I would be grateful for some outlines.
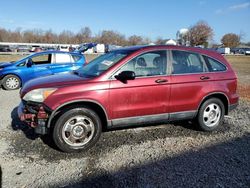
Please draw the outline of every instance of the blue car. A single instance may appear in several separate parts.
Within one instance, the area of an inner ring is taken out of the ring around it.
[[[78,69],[83,66],[86,61],[84,56],[79,52],[71,52],[49,51],[44,51],[46,52],[41,52],[30,55],[26,57],[15,62],[5,63],[0,63],[0,84],[4,89],[8,90],[12,90],[20,88],[24,83],[31,79],[38,77],[50,75],[58,73],[66,72],[71,71]]]

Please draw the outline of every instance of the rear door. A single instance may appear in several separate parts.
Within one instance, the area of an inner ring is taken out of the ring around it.
[[[188,112],[196,110],[198,107],[200,100],[209,89],[210,87],[210,79],[206,64],[203,59],[199,54],[187,51],[172,50],[172,58],[171,60],[172,64],[171,73],[172,71],[171,80],[171,90],[170,103],[169,107],[171,112],[175,113],[176,112]]]
[[[132,117],[141,118],[142,122],[145,116],[149,117],[153,115],[157,115],[164,114],[168,112],[168,104],[170,92],[169,80],[169,76],[167,74],[167,55],[165,50],[160,51],[152,51],[144,53],[134,58],[128,62],[118,70],[115,74],[116,75],[123,71],[134,71],[136,75],[135,80],[130,80],[125,83],[115,79],[114,76],[110,83],[110,106],[112,119],[116,120],[122,118],[130,118]],[[162,115],[166,118],[169,117],[166,115]],[[135,119],[136,121],[141,119]],[[123,124],[120,121],[119,124]]]

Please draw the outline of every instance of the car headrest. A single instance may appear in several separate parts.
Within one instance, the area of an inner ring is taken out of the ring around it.
[[[137,65],[141,66],[142,67],[146,67],[147,66],[146,62],[144,58],[141,57],[137,59]]]
[[[162,61],[163,62],[161,57],[155,57],[153,61],[153,65],[155,65],[157,67],[162,65]]]

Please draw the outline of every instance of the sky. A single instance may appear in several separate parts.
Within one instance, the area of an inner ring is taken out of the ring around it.
[[[242,34],[243,38],[243,42],[250,42],[250,0],[107,0],[103,1],[99,0],[43,0],[12,0],[1,2],[0,11],[0,27],[13,30],[20,27],[22,30],[31,29],[40,29],[47,30],[51,29],[54,32],[59,33],[66,29],[76,33],[83,27],[88,26],[94,35],[103,30],[113,30],[118,32],[127,36],[138,35],[148,37],[152,40],[156,40],[159,36],[165,39],[171,38],[175,40],[177,31],[182,28],[188,28],[193,25],[202,20],[207,22],[214,30],[213,42],[219,43],[223,35],[227,33],[231,33]]]

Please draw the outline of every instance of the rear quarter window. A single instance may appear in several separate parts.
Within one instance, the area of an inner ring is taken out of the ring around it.
[[[81,56],[76,55],[72,55],[73,62],[78,62],[81,58]]]
[[[209,72],[215,72],[226,71],[227,68],[226,67],[224,64],[212,58],[205,56],[204,57],[204,58],[206,62]]]

